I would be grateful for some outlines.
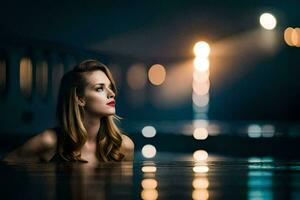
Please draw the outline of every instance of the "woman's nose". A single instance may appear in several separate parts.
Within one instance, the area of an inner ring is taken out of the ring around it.
[[[108,98],[114,98],[115,97],[115,93],[113,91],[109,90],[108,91],[108,96],[107,94]]]

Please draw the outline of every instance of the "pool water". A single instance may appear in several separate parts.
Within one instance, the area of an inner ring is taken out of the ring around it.
[[[218,155],[210,155],[207,159],[200,161],[194,161],[192,155],[166,152],[158,152],[154,159],[144,159],[141,153],[136,153],[134,162],[110,163],[105,163],[96,165],[71,163],[65,164],[37,163],[24,163],[20,164],[6,163],[1,163],[0,167],[1,179],[1,199],[300,199],[300,160],[286,160],[269,157],[250,157],[246,158],[226,157]]]

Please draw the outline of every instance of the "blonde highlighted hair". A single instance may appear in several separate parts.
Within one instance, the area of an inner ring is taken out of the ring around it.
[[[99,70],[105,73],[108,78],[111,82],[113,93],[117,94],[116,86],[113,78],[108,68],[100,62],[96,60],[85,60],[64,75],[61,81],[60,86],[57,103],[56,115],[60,131],[58,135],[58,153],[63,160],[70,161],[86,161],[81,158],[80,150],[87,140],[87,132],[83,124],[83,107],[78,105],[77,98],[84,95],[84,90],[88,83],[84,75],[83,74]],[[97,141],[96,155],[98,160],[106,162],[111,161],[121,161],[124,156],[119,150],[122,142],[121,131],[115,123],[121,118],[116,115],[112,115],[110,116],[105,116],[101,117],[101,125],[97,137]],[[103,144],[100,143],[104,136],[106,139]]]

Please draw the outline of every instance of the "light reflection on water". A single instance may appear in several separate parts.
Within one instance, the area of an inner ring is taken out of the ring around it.
[[[247,158],[223,157],[215,155],[210,155],[205,161],[193,161],[193,154],[186,154],[166,153],[158,152],[157,156],[153,159],[143,159],[140,152],[136,154],[136,159],[133,163],[129,162],[117,163],[93,164],[60,164],[60,165],[45,163],[35,164],[30,163],[16,164],[1,163],[0,167],[1,183],[1,199],[17,199],[21,197],[25,199],[267,199],[282,198],[297,199],[300,195],[300,162],[297,160],[280,160],[270,157],[255,157]]]
[[[273,183],[273,170],[275,169],[274,164],[273,158],[269,157],[265,157],[263,158],[249,158],[248,161],[249,162],[248,169],[249,167],[248,176],[248,199],[264,199],[268,200],[273,199],[273,189],[272,191]]]

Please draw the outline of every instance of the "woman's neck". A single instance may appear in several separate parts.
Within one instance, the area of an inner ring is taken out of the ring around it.
[[[97,135],[99,131],[101,125],[100,120],[98,117],[94,118],[96,117],[85,116],[83,120],[83,124],[87,132],[87,142],[90,143],[95,143],[96,141]]]

